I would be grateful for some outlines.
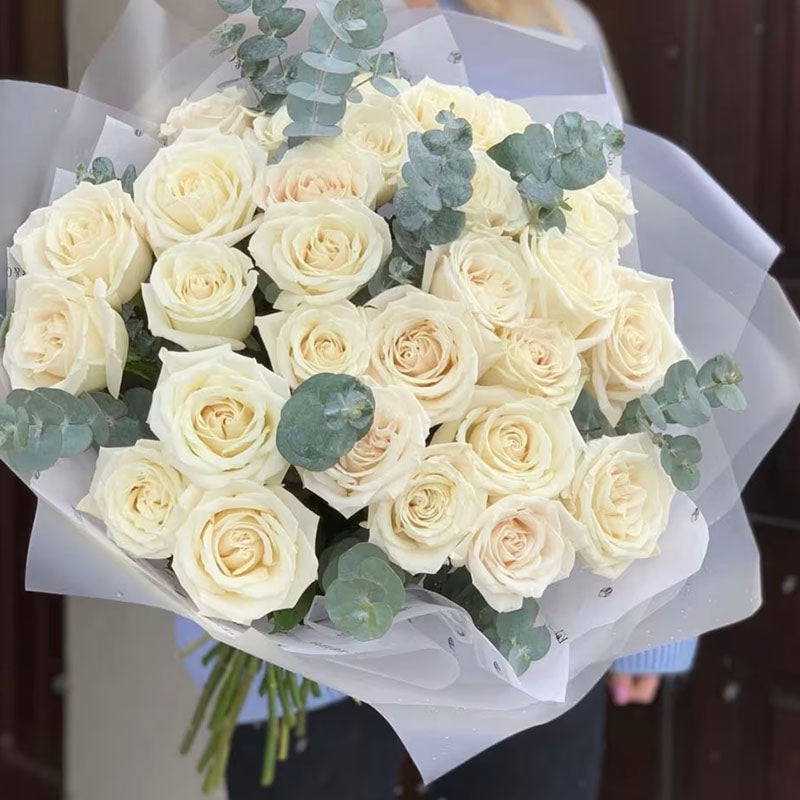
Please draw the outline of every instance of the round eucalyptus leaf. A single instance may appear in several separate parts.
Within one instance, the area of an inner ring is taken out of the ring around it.
[[[286,0],[252,0],[252,9],[254,14],[259,17],[276,12],[280,9],[282,9],[286,2]]]
[[[62,441],[61,448],[61,457],[67,457],[80,454],[91,447],[93,440],[93,434],[89,425],[85,423],[78,423],[74,424],[66,424],[62,425],[61,430]]]
[[[12,445],[14,449],[18,450],[24,448],[27,444],[29,435],[30,421],[29,415],[24,407],[18,407],[16,410],[16,421]]]
[[[28,472],[43,471],[55,465],[61,455],[62,449],[62,434],[60,425],[47,424],[42,427],[30,427],[26,444],[22,449],[10,451],[8,455],[9,461],[14,468],[22,472]]]
[[[405,602],[405,588],[402,580],[385,558],[367,557],[360,562],[357,572],[357,577],[372,581],[381,585],[386,593],[386,602],[395,614],[401,610]]]
[[[638,398],[643,412],[652,424],[663,431],[667,426],[667,422],[660,406],[653,396],[645,394]]]
[[[716,387],[713,392],[714,396],[721,405],[730,410],[737,411],[744,411],[747,407],[747,401],[744,394],[738,385],[731,383],[729,384],[721,384]]]
[[[332,622],[342,630],[360,641],[368,641],[379,638],[390,629],[394,616],[391,608],[386,601],[386,592],[381,585],[365,579],[357,578],[349,580],[338,579],[331,584],[326,593],[325,598],[326,607]]]
[[[340,555],[338,562],[338,577],[348,579],[359,576],[359,568],[362,561],[368,558],[377,558],[386,562],[386,557],[384,553],[380,548],[373,544],[368,542],[358,542],[352,546]]]
[[[387,24],[386,18],[381,0],[339,0],[335,7],[334,14],[336,19],[342,23],[354,20],[363,20],[365,24],[363,28],[350,31],[352,46],[361,50],[369,50],[377,47],[382,43]]]
[[[287,50],[287,43],[282,39],[271,36],[263,35],[257,35],[247,39],[240,44],[237,53],[237,57],[244,62],[264,62],[281,55]]]
[[[694,490],[698,487],[700,480],[700,472],[697,465],[689,465],[685,466],[674,466],[670,473],[670,476],[676,488],[680,491],[686,492]]]
[[[229,14],[235,14],[243,12],[250,8],[252,0],[218,0],[218,4],[222,10]]]
[[[388,80],[380,75],[373,75],[370,82],[373,87],[382,94],[389,97],[396,97],[399,93],[397,88]]]
[[[556,146],[561,153],[571,153],[583,144],[582,129],[583,131],[583,118],[578,112],[568,112],[559,116],[556,120],[553,127],[553,136]]]
[[[268,14],[259,18],[259,28],[266,34],[282,38],[289,36],[297,30],[304,20],[306,12],[302,9],[298,8],[282,8]]]
[[[334,6],[327,2],[318,2],[317,9],[321,18],[327,25],[335,36],[341,41],[347,44],[352,43],[352,38],[345,26],[338,20],[334,17]],[[367,27],[365,23],[363,27]]]
[[[531,598],[526,598],[521,608],[515,611],[498,614],[495,623],[498,635],[501,640],[509,641],[522,635],[534,628],[539,607],[537,602]]]
[[[42,388],[35,391],[41,396],[48,400],[60,408],[66,421],[73,424],[88,423],[91,416],[90,412],[86,404],[82,400],[67,392],[61,390],[49,388]]]
[[[65,414],[59,406],[38,390],[33,391],[21,389],[12,390],[5,401],[14,408],[24,408],[28,414],[32,424],[38,425],[49,424],[61,425],[65,418]]]

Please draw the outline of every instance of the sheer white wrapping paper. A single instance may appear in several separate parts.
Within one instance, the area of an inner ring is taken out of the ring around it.
[[[800,326],[780,288],[767,272],[779,249],[693,160],[661,138],[630,127],[622,168],[628,174],[637,207],[636,240],[623,254],[625,262],[675,280],[677,329],[689,352],[698,360],[728,348],[743,368],[749,409],[740,415],[720,410],[703,432],[703,483],[691,497],[677,496],[659,558],[636,564],[615,582],[579,570],[544,594],[540,614],[554,636],[551,652],[519,679],[460,608],[420,590],[410,591],[406,608],[388,635],[374,643],[354,643],[332,627],[317,601],[302,628],[281,637],[199,617],[162,564],[134,561],[115,548],[96,521],[73,510],[89,484],[95,458],[90,454],[64,462],[29,482],[41,499],[29,552],[27,587],[33,590],[107,598],[161,607],[194,620],[216,638],[371,703],[393,724],[428,782],[509,734],[557,717],[580,699],[619,655],[692,636],[749,616],[760,604],[758,554],[739,497],[741,488],[789,421],[800,398]],[[0,162],[15,192],[6,192],[0,205],[0,229],[6,242],[31,209],[68,186],[64,171],[54,188],[54,170],[70,170],[96,152],[142,167],[153,153],[152,124],[183,97],[208,92],[231,73],[231,64],[210,62],[204,32],[221,17],[186,0],[132,0],[82,78],[82,96],[55,88],[0,82]],[[387,43],[416,76],[426,73],[440,80],[471,85],[523,103],[538,120],[551,121],[563,110],[578,110],[604,121],[620,122],[619,109],[606,84],[598,55],[590,48],[458,14],[406,10],[393,0]]]

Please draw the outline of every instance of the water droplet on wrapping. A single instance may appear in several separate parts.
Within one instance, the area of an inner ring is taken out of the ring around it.
[[[448,56],[448,60],[453,64],[457,64],[461,62],[463,58],[462,53],[459,51],[455,50],[450,52]]]
[[[116,596],[118,599],[122,599],[124,597],[124,593],[120,591],[119,590],[116,594]]]

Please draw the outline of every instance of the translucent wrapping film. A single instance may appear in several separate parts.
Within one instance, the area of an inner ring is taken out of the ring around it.
[[[519,679],[461,609],[422,590],[409,590],[407,606],[385,638],[367,643],[353,642],[331,625],[318,599],[302,628],[280,636],[200,618],[162,563],[134,561],[115,547],[95,521],[73,510],[90,483],[94,458],[89,454],[63,462],[29,482],[40,501],[29,555],[27,585],[32,590],[115,599],[160,607],[192,619],[218,639],[374,705],[396,729],[428,782],[504,737],[562,714],[588,691],[617,656],[692,636],[749,616],[760,603],[758,553],[739,498],[740,490],[792,417],[800,398],[800,326],[783,293],[767,272],[779,248],[696,163],[678,148],[651,134],[629,126],[622,166],[638,209],[635,242],[623,251],[623,263],[674,279],[678,334],[696,362],[728,349],[744,371],[748,411],[734,415],[721,409],[701,432],[703,484],[689,497],[677,495],[659,557],[635,565],[613,582],[580,569],[544,593],[540,611],[554,638],[550,652]],[[210,59],[207,31],[222,18],[212,4],[192,0],[131,0],[83,75],[80,95],[56,88],[9,82],[0,83],[0,161],[9,186],[0,203],[0,232],[7,243],[31,209],[71,186],[71,170],[97,152],[143,168],[155,150],[154,125],[182,97],[208,93],[234,72],[231,63]],[[597,53],[591,47],[455,13],[410,10],[392,1],[386,48],[394,50],[413,79],[426,74],[445,82],[467,84],[522,103],[538,121],[552,121],[561,111],[576,110],[601,121],[620,122],[620,114]]]

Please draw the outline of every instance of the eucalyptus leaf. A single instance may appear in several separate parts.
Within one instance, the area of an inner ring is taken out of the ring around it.
[[[572,410],[572,416],[578,430],[585,439],[589,440],[601,437],[614,435],[614,429],[600,409],[596,399],[587,389],[583,389],[578,398]]]
[[[738,385],[732,384],[721,384],[716,387],[714,391],[714,397],[718,400],[721,405],[730,410],[737,411],[744,411],[747,407],[747,401],[744,394]]]
[[[659,429],[664,430],[667,426],[667,421],[659,404],[652,395],[645,394],[639,398],[639,402],[642,409],[648,420]]]
[[[384,95],[390,97],[394,97],[398,96],[399,92],[395,85],[380,74],[375,74],[370,80],[371,85],[379,92]]]
[[[582,116],[575,112],[568,112],[559,116],[554,123],[553,131],[553,135],[557,149],[562,153],[567,154],[572,152],[583,145],[583,130],[584,122]]]
[[[555,184],[551,179],[543,183],[531,173],[527,175],[519,182],[518,187],[520,194],[528,200],[538,205],[549,207],[557,206],[563,199],[563,189]]]
[[[233,14],[242,13],[251,7],[252,0],[217,0],[219,5],[222,10],[229,14]]]
[[[282,38],[289,36],[299,28],[303,21],[306,13],[303,9],[295,8],[281,8],[259,18],[259,28],[263,33],[277,37]]]
[[[539,210],[538,219],[539,223],[543,230],[547,230],[554,227],[563,233],[566,233],[567,223],[566,217],[563,211],[559,208],[554,208],[550,209],[543,207]]]
[[[263,35],[255,35],[243,41],[239,46],[237,53],[237,57],[244,62],[260,62],[267,61],[283,54],[287,48],[287,43],[282,39],[273,36]]]
[[[347,580],[338,579],[331,584],[325,595],[325,604],[332,622],[342,630],[360,641],[370,641],[381,637],[390,629],[394,616],[392,608],[387,602],[387,592],[380,584],[360,578]]]
[[[95,183],[100,184],[114,180],[116,177],[114,166],[110,159],[101,156],[93,159],[90,170]]]
[[[217,48],[211,55],[216,55],[224,52],[235,45],[239,43],[246,33],[246,26],[240,22],[232,25],[225,24],[216,29],[211,35],[211,39],[217,44]]]
[[[252,8],[253,12],[256,16],[261,17],[275,12],[284,7],[287,0],[252,0]]]

